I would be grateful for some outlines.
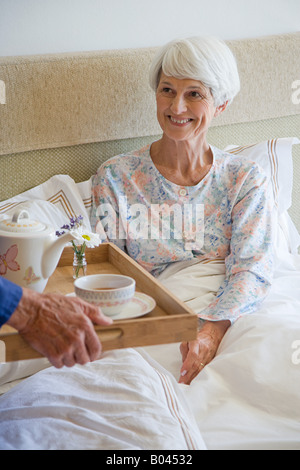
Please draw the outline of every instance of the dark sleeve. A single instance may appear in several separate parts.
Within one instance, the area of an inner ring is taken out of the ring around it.
[[[15,284],[0,276],[0,327],[9,320],[10,317],[13,313],[17,307],[19,303],[22,296],[22,288]]]

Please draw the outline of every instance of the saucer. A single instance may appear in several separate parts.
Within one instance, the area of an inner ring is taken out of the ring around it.
[[[155,300],[151,297],[143,293],[135,292],[134,296],[130,302],[124,307],[120,313],[110,317],[114,320],[119,320],[135,318],[145,315],[151,311],[155,308],[156,304]],[[75,293],[71,293],[66,296],[75,296]]]
[[[142,316],[148,313],[154,309],[156,305],[155,300],[151,297],[143,293],[137,292],[134,295],[134,296],[130,302],[124,307],[120,313],[111,317],[113,320],[117,320],[135,318]]]

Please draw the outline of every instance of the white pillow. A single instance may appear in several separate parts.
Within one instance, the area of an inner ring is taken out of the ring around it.
[[[76,185],[77,188],[83,203],[85,207],[85,210],[90,218],[90,214],[92,205],[92,176],[89,180],[78,183]]]
[[[278,210],[278,228],[276,245],[280,246],[280,250],[287,250],[292,253],[296,253],[300,244],[300,236],[287,211],[290,207],[292,202],[293,176],[293,167],[292,146],[300,143],[298,138],[292,138],[280,138],[267,140],[256,144],[242,146],[232,145],[227,146],[224,150],[230,153],[242,155],[246,158],[259,164],[264,170],[269,178],[274,199],[274,203]]]
[[[82,215],[85,227],[90,231],[90,224],[89,215],[86,209],[80,193],[76,184],[73,179],[66,175],[56,175],[45,182],[27,191],[0,203],[0,218],[11,217],[16,209],[27,209],[30,213],[30,217],[46,224],[52,225],[56,230],[69,221],[71,217]]]
[[[264,142],[243,146],[231,145],[226,147],[225,151],[234,154],[239,154],[245,156],[249,160],[256,162],[263,168],[270,179],[272,186],[275,203],[277,204],[279,213],[280,214],[290,208],[292,201],[293,175],[293,169],[292,146],[300,143],[300,139],[294,138],[280,138],[263,141]]]

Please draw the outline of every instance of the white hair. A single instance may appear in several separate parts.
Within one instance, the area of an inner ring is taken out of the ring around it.
[[[170,76],[180,79],[191,79],[201,81],[211,92],[214,99],[214,103],[216,107],[223,105],[226,102],[231,103],[233,99],[238,93],[240,89],[240,81],[235,57],[227,45],[222,41],[214,37],[191,37],[193,38],[179,39],[170,42],[158,50],[151,65],[149,74],[150,86],[156,92],[162,71],[166,76]]]

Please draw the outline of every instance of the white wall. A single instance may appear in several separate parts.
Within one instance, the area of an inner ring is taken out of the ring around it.
[[[162,44],[176,37],[198,34],[211,34],[226,39],[231,39],[292,32],[300,30],[300,0],[0,0],[0,56],[63,52],[154,46]]]

